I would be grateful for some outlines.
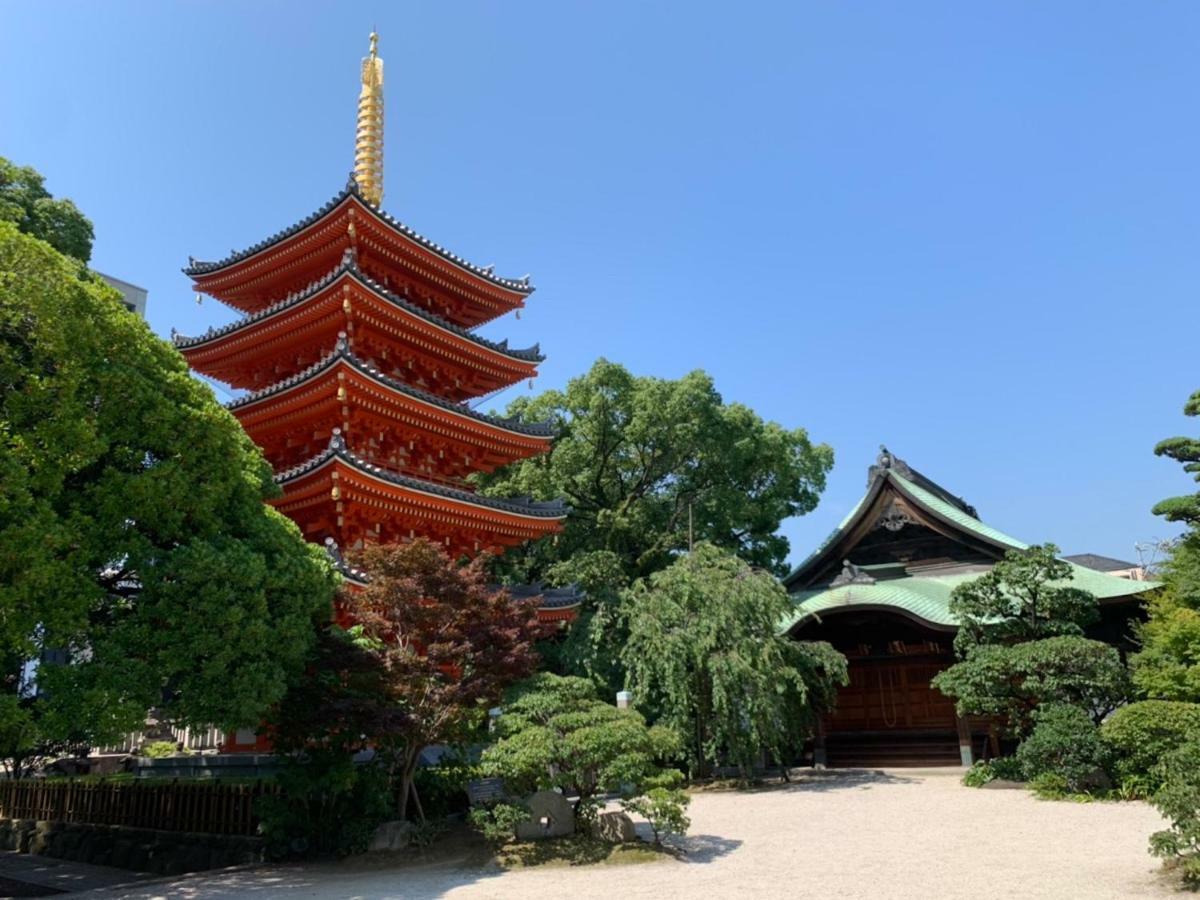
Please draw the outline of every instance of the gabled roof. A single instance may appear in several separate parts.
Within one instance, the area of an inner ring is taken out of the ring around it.
[[[320,469],[331,462],[340,461],[365,476],[428,495],[523,517],[543,519],[564,519],[571,510],[560,500],[540,502],[528,497],[510,498],[495,498],[396,473],[370,463],[349,450],[339,428],[334,430],[328,448],[301,464],[276,474],[275,481],[283,486]]]
[[[208,275],[243,261],[262,252],[318,223],[349,200],[357,201],[367,212],[411,242],[438,255],[444,260],[472,275],[500,287],[527,296],[534,290],[527,276],[521,279],[512,279],[496,276],[490,267],[482,267],[471,263],[425,237],[388,214],[364,197],[352,175],[343,190],[316,211],[292,225],[241,251],[234,251],[219,261],[201,261],[192,259],[182,271],[193,278]]]
[[[554,428],[551,422],[525,423],[516,418],[504,418],[479,412],[462,403],[456,403],[388,376],[355,355],[350,348],[345,332],[341,332],[333,352],[307,369],[258,391],[247,394],[226,404],[231,411],[239,410],[284,393],[307,383],[342,361],[379,384],[428,405],[510,432],[535,437],[554,437]]]
[[[527,362],[542,362],[545,358],[537,344],[527,349],[510,349],[507,340],[496,342],[482,338],[465,328],[454,324],[387,290],[360,270],[354,253],[348,249],[337,267],[305,289],[263,309],[219,328],[211,328],[202,335],[191,337],[175,334],[173,338],[175,346],[181,350],[193,348],[230,335],[303,304],[341,278],[350,277],[381,299],[437,327],[480,346],[511,358]]]
[[[853,566],[854,552],[845,541],[865,526],[864,517],[875,509],[881,493],[888,488],[941,527],[974,546],[990,548],[997,560],[1008,550],[1028,549],[1029,545],[981,522],[974,508],[882,448],[878,461],[869,471],[868,492],[823,543],[784,580],[795,602],[794,612],[781,626],[786,633],[808,619],[833,613],[885,609],[919,621],[932,628],[955,629],[958,624],[949,607],[953,589],[989,571],[992,564],[985,561],[919,568],[902,564]],[[1157,582],[1137,581],[1111,576],[1080,565],[1069,558],[1072,574],[1069,584],[1093,594],[1101,603],[1124,601],[1158,587]],[[812,584],[810,580],[830,569],[835,552],[849,556],[842,573],[829,582]]]
[[[806,576],[810,576],[829,565],[829,558],[841,540],[861,524],[863,518],[886,487],[891,488],[934,520],[996,550],[998,555],[1010,549],[1025,549],[1027,544],[983,523],[973,506],[915,470],[883,448],[875,464],[869,470],[867,492],[854,508],[812,554],[797,566],[783,581],[789,588],[802,585]]]

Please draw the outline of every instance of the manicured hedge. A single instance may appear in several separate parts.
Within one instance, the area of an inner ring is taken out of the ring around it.
[[[1160,777],[1154,774],[1155,767],[1165,755],[1179,747],[1189,735],[1200,736],[1200,704],[1174,701],[1148,700],[1127,705],[1117,710],[1102,725],[1102,736],[1116,754],[1116,773],[1121,782],[1131,778],[1146,779],[1146,791],[1152,791],[1158,787]]]

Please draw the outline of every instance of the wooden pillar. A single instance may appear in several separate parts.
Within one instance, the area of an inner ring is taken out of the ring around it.
[[[973,765],[973,749],[969,724],[966,719],[960,716],[956,715],[956,722],[958,737],[961,763],[963,767],[969,767]]]

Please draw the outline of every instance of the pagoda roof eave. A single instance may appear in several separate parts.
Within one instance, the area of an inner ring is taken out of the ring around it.
[[[189,265],[181,269],[184,274],[197,279],[215,274],[268,251],[283,241],[295,236],[316,225],[348,202],[356,202],[378,221],[418,247],[431,252],[468,275],[509,291],[521,297],[528,297],[534,290],[527,277],[520,279],[509,279],[494,275],[488,267],[481,267],[469,262],[415,231],[363,197],[356,183],[352,177],[345,188],[315,212],[269,237],[243,250],[233,252],[221,260],[211,262],[191,260]]]
[[[367,462],[349,450],[338,428],[335,432],[326,450],[301,464],[276,474],[275,481],[281,486],[314,473],[340,461],[362,476],[387,484],[407,489],[443,501],[447,500],[531,520],[564,520],[571,510],[561,501],[539,502],[528,499],[509,498],[505,499],[489,497],[392,472]]]
[[[334,352],[297,374],[263,389],[228,402],[225,407],[231,411],[242,410],[281,396],[310,382],[340,363],[347,365],[383,388],[401,394],[423,404],[468,420],[524,437],[552,439],[555,433],[552,423],[525,423],[486,414],[406,384],[383,373],[354,354],[343,334],[339,339]]]
[[[545,360],[538,344],[526,349],[516,350],[509,348],[506,341],[497,342],[482,338],[467,329],[454,324],[390,292],[360,271],[351,253],[347,253],[339,266],[304,290],[256,312],[228,324],[196,336],[173,335],[173,340],[177,349],[184,350],[192,349],[229,336],[299,306],[330,287],[343,277],[349,277],[379,298],[457,337],[471,342],[483,348],[518,361],[539,363]]]

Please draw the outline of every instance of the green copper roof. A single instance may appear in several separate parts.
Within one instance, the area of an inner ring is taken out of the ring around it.
[[[983,522],[921,487],[894,471],[887,474],[904,492],[909,494],[921,504],[937,515],[950,521],[962,528],[995,543],[1003,544],[1015,549],[1026,549],[1029,545],[984,524]]]
[[[916,576],[880,581],[873,584],[854,584],[797,592],[791,595],[795,602],[794,609],[781,626],[785,633],[804,618],[850,607],[875,606],[891,607],[936,627],[956,628],[959,622],[949,609],[951,593],[958,585],[981,577],[983,570],[935,576]],[[1133,581],[1108,575],[1071,564],[1074,573],[1069,585],[1088,591],[1101,601],[1132,597],[1158,587],[1160,583],[1147,581]]]

